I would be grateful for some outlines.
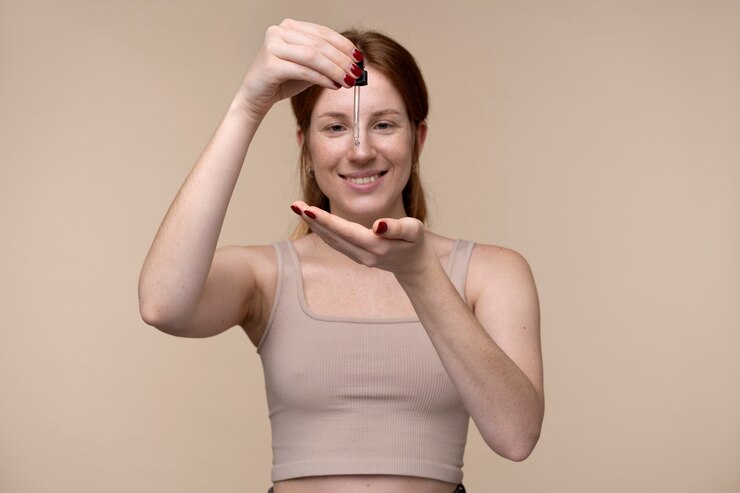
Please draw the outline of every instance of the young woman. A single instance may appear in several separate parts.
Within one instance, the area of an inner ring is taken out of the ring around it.
[[[142,319],[164,332],[185,337],[209,337],[239,324],[257,347],[264,366],[273,442],[274,493],[449,493],[462,490],[462,459],[470,416],[493,452],[517,462],[529,456],[539,437],[544,407],[538,300],[528,263],[513,250],[446,238],[424,228],[426,210],[419,175],[419,159],[427,134],[427,92],[414,58],[400,44],[378,33],[350,31],[340,34],[317,24],[286,20],[267,29],[263,43],[220,126],[174,200],[156,236],[141,273],[139,290]],[[262,119],[276,102],[290,97],[297,120],[304,197],[290,206],[303,219],[294,240],[267,246],[215,248],[227,207],[252,139]],[[352,137],[353,85],[361,72],[355,63],[365,62],[369,83],[362,90],[359,146]]]

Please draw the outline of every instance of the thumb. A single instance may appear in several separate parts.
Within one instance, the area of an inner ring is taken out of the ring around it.
[[[423,224],[417,219],[408,217],[397,219],[384,218],[376,220],[373,226],[373,230],[376,235],[385,238],[403,240],[414,243],[418,240],[423,230]]]

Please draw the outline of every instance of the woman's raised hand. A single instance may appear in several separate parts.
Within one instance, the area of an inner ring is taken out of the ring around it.
[[[276,102],[291,97],[312,85],[319,85],[328,89],[339,89],[343,87],[352,87],[359,71],[354,63],[363,60],[363,56],[349,40],[331,29],[320,25],[288,19],[284,19],[279,25],[270,26],[266,31],[262,45],[248,69],[237,96],[237,102],[253,117],[262,118]]]

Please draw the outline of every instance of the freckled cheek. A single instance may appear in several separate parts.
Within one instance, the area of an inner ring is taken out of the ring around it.
[[[312,163],[316,166],[322,166],[326,164],[330,165],[334,163],[345,155],[347,151],[346,143],[343,144],[335,141],[328,140],[317,143],[312,143],[309,147],[309,152]]]
[[[409,144],[405,139],[394,139],[392,140],[385,140],[374,145],[376,151],[390,161],[397,165],[400,165],[407,161],[410,163],[413,151],[413,143]]]

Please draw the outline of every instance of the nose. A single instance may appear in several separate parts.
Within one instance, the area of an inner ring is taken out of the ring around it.
[[[374,160],[377,153],[371,141],[365,132],[360,132],[359,139],[359,145],[355,145],[353,138],[348,139],[350,147],[348,154],[349,161],[359,165],[365,164]]]

